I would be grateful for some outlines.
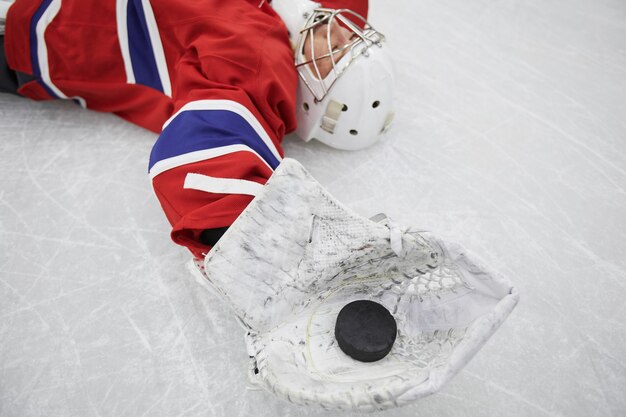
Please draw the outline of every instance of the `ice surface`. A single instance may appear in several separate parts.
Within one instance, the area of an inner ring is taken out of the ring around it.
[[[329,191],[364,216],[384,211],[399,222],[427,229],[467,247],[495,270],[511,278],[523,298],[510,318],[464,370],[442,391],[406,408],[379,413],[390,416],[618,416],[626,414],[626,259],[626,2],[615,0],[585,2],[424,0],[372,1],[372,23],[387,35],[398,61],[398,108],[395,125],[383,144],[351,154],[286,138],[286,153],[302,162]],[[189,255],[168,241],[168,226],[153,195],[146,172],[147,160],[155,135],[107,115],[82,110],[70,103],[38,103],[0,94],[0,416],[330,416],[335,414],[287,404],[263,392],[245,390],[247,357],[240,328],[226,308],[198,285],[184,267]]]

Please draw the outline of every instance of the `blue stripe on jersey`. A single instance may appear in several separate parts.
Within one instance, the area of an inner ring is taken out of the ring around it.
[[[159,161],[193,152],[233,145],[246,145],[257,153],[274,169],[278,166],[280,162],[253,128],[243,117],[236,113],[228,110],[191,110],[182,112],[175,117],[163,131],[152,149],[149,165],[149,171]]]
[[[129,0],[127,7],[127,24],[129,51],[136,83],[150,87],[162,92],[164,91],[160,78],[157,65],[155,58],[143,7],[141,0]]]
[[[38,8],[32,17],[30,24],[30,48],[31,62],[33,73],[39,83],[51,97],[59,99],[60,97],[42,81],[41,75],[41,71],[38,54],[38,48],[37,25],[39,21],[52,2],[52,0],[43,0]]]

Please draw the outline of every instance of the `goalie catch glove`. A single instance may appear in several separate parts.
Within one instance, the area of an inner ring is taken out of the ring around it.
[[[315,404],[329,409],[378,410],[407,404],[438,390],[466,364],[505,319],[517,303],[517,291],[503,278],[490,274],[473,263],[460,248],[443,242],[428,234],[403,231],[384,217],[374,221],[362,217],[340,204],[294,160],[285,159],[262,190],[198,266],[204,281],[230,305],[246,330],[246,341],[250,358],[250,377],[253,382],[287,400],[299,404]],[[355,360],[344,352],[335,338],[336,317],[345,306],[356,300],[367,300],[383,306],[397,323],[397,333],[389,354],[373,362]]]

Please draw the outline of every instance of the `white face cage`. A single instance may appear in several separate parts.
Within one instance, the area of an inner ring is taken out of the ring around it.
[[[382,43],[385,39],[384,35],[373,28],[362,16],[355,12],[347,9],[333,9],[319,8],[314,10],[306,22],[305,27],[301,30],[296,47],[295,65],[302,80],[313,95],[316,102],[321,102],[328,93],[334,84],[352,63],[361,55],[368,57],[369,49],[374,46],[382,47]],[[349,43],[338,48],[333,48],[331,36],[331,30],[335,21],[352,33]],[[317,57],[314,42],[314,33],[321,25],[326,25],[327,52]],[[318,62],[329,58],[332,68],[329,74],[322,76]],[[304,53],[305,42],[309,42],[311,51],[311,58],[307,59]],[[346,54],[349,59],[343,59]]]

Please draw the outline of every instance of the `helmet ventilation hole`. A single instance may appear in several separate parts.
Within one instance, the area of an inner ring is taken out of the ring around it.
[[[377,108],[380,104],[380,101],[377,100],[373,102],[372,105],[373,108]]]
[[[358,135],[358,131],[354,129],[351,129],[350,132],[351,135]]]
[[[309,105],[306,101],[305,103],[304,101],[303,106],[304,111],[308,111],[309,109]]]
[[[345,104],[343,104],[342,111],[345,112],[348,110],[348,106]]]

